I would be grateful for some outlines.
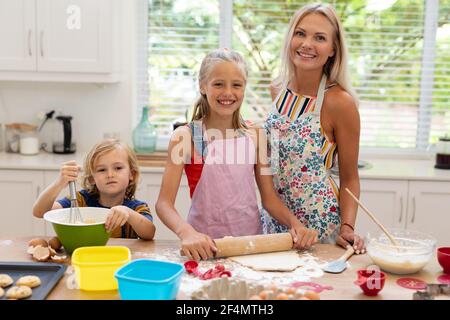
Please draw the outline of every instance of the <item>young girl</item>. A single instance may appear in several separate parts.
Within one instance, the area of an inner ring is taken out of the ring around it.
[[[275,132],[280,136],[278,161],[271,164],[279,166],[274,175],[275,186],[284,202],[303,224],[318,231],[321,242],[337,243],[344,247],[353,245],[356,253],[364,253],[364,242],[354,231],[357,209],[357,205],[346,192],[341,193],[330,175],[330,170],[336,162],[338,152],[340,188],[349,188],[354,194],[359,195],[360,186],[357,166],[359,146],[360,122],[356,99],[347,76],[347,55],[342,26],[333,8],[325,4],[310,4],[297,11],[291,19],[283,47],[280,75],[272,84],[273,109],[267,118],[265,126],[268,136]],[[270,217],[266,216],[263,224],[266,232],[283,232],[286,228]]]
[[[134,198],[135,193],[140,174],[135,153],[128,146],[116,140],[106,140],[95,145],[88,154],[84,163],[83,190],[77,192],[78,206],[83,207],[96,207],[111,208],[105,223],[107,231],[112,232],[111,237],[152,239],[155,232],[155,228],[148,204]],[[57,195],[72,181],[76,181],[80,168],[74,160],[62,164],[59,177],[49,186],[43,192],[36,201],[33,207],[33,215],[41,219],[46,211],[62,208],[70,208],[70,200],[66,197],[55,202]]]
[[[187,257],[197,260],[211,258],[217,250],[212,239],[221,238],[225,236],[239,236],[260,234],[262,231],[255,189],[255,174],[261,197],[263,206],[278,221],[289,228],[294,240],[296,247],[308,247],[318,240],[316,231],[305,229],[282,203],[274,191],[271,176],[261,170],[268,167],[259,151],[260,139],[256,130],[247,128],[240,116],[240,108],[243,101],[247,77],[246,63],[238,53],[224,49],[210,52],[202,62],[199,75],[200,97],[194,108],[193,121],[187,126],[177,128],[174,133],[170,142],[168,151],[169,155],[156,208],[159,217],[181,240],[182,250]],[[174,205],[183,169],[187,175],[192,201],[187,222],[181,218]],[[265,141],[260,144],[265,145]]]

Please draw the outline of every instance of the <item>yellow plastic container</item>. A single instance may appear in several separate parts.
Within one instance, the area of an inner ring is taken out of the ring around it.
[[[127,263],[131,260],[131,254],[129,248],[122,246],[93,246],[91,247],[82,247],[75,250],[72,255],[72,264],[75,270],[76,278],[81,290],[91,291],[118,290],[118,283],[114,275],[115,271]]]

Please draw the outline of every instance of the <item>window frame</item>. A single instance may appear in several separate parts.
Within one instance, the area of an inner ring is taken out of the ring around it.
[[[432,96],[434,82],[436,46],[436,35],[438,26],[439,14],[439,0],[425,0],[424,11],[423,49],[422,58],[422,67],[420,79],[420,97],[418,107],[418,111],[416,144],[416,148],[404,148],[360,147],[360,154],[364,156],[385,157],[397,157],[422,159],[429,158],[434,154],[433,147],[429,145],[429,140],[431,128]],[[220,21],[219,28],[219,47],[225,47],[232,48],[233,26],[233,0],[219,0],[219,6]],[[170,139],[170,135],[158,136],[158,150],[167,150],[168,143]],[[140,115],[140,108],[139,103],[135,115]],[[133,127],[137,124],[138,118],[134,117],[134,122]],[[147,3],[147,9],[143,12],[148,12],[148,1],[142,1]],[[142,64],[136,64],[142,68]],[[147,35],[147,42],[149,38]],[[146,69],[148,70],[148,63]]]

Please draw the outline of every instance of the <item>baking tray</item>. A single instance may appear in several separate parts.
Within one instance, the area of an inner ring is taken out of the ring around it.
[[[41,281],[41,285],[32,289],[32,295],[24,300],[44,300],[49,293],[63,276],[67,266],[63,264],[51,263],[14,262],[0,262],[0,274],[7,274],[15,281],[12,285],[3,289],[5,290],[5,294],[0,299],[1,300],[6,300],[6,292],[10,287],[14,285],[17,279],[23,276],[30,275],[34,275],[39,277]]]

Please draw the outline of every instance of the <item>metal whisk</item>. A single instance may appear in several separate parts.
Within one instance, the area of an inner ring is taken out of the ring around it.
[[[71,205],[69,215],[69,223],[73,224],[82,223],[83,219],[80,211],[78,205],[77,197],[76,192],[76,186],[74,181],[69,182],[70,197]]]

